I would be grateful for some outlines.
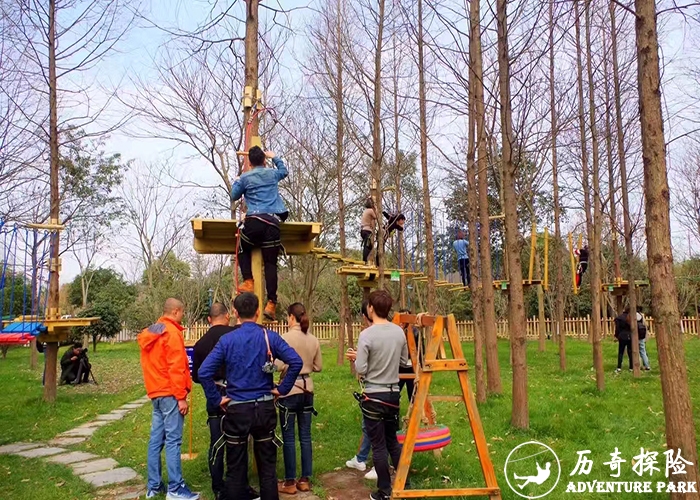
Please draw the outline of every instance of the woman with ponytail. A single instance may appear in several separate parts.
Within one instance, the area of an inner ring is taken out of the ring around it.
[[[314,335],[309,333],[309,320],[304,305],[298,302],[288,306],[288,331],[282,338],[302,357],[303,367],[292,390],[285,396],[279,398],[277,403],[284,443],[283,448],[285,471],[285,480],[278,485],[279,492],[293,495],[298,490],[304,492],[311,490],[310,480],[312,469],[311,418],[316,413],[313,406],[313,382],[310,376],[312,372],[320,372],[322,368],[322,358],[319,340]],[[296,481],[295,420],[298,426],[301,451],[301,478]],[[287,367],[282,367],[283,373]]]

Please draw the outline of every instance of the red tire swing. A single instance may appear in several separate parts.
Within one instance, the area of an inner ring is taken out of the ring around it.
[[[431,451],[445,447],[451,443],[451,433],[449,427],[442,425],[423,428],[424,429],[419,430],[416,440],[414,451],[419,452]],[[402,431],[396,434],[400,444],[403,444],[405,440],[405,432]]]

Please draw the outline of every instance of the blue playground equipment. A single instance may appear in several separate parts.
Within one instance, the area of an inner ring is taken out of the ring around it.
[[[48,267],[50,235],[48,231],[17,225],[9,225],[0,220],[0,316],[1,320],[0,343],[4,345],[10,344],[19,345],[26,344],[42,333],[46,333],[47,329],[41,320],[45,315],[48,298]]]

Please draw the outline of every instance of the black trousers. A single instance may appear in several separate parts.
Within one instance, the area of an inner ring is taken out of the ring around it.
[[[251,251],[255,248],[261,248],[267,295],[269,301],[277,302],[278,277],[277,272],[277,260],[281,244],[279,224],[270,217],[263,215],[259,217],[266,220],[265,221],[252,217],[246,217],[241,233],[240,249],[238,259],[243,280],[253,279]]]
[[[470,282],[470,272],[469,263],[470,263],[469,259],[459,259],[458,262],[459,270],[463,286],[469,286]]]
[[[228,500],[239,500],[248,498],[248,437],[252,436],[254,443],[254,454],[259,476],[261,500],[278,500],[276,464],[277,460],[277,447],[273,439],[277,421],[277,415],[273,400],[264,402],[230,405],[227,409],[224,426],[227,441],[226,450],[226,492]]]
[[[398,442],[396,435],[399,427],[399,410],[400,392],[368,393],[369,398],[383,401],[396,407],[370,401],[363,402],[363,408],[379,416],[378,420],[368,418],[365,413],[363,417],[366,429],[371,443],[374,466],[378,477],[377,484],[378,491],[387,496],[391,497],[392,487],[388,458],[390,457],[395,468],[397,469],[401,453],[401,446]]]
[[[630,338],[626,340],[619,340],[618,353],[618,361],[617,368],[621,369],[623,358],[624,352],[626,348],[627,352],[629,363],[629,368],[631,369],[633,368],[632,353],[631,354],[632,348],[632,342]]]
[[[580,287],[582,281],[582,277],[583,275],[586,271],[588,266],[588,261],[579,262],[579,263],[577,267],[576,282],[577,287]]]
[[[219,411],[210,411],[208,407],[208,415],[207,424],[209,428],[210,436],[209,458],[208,462],[212,485],[212,490],[216,496],[225,493],[224,468],[224,460],[225,454],[223,450],[214,458],[215,451],[214,444],[220,439],[223,434],[223,421],[224,413]]]
[[[406,386],[407,393],[409,401],[412,400],[413,395],[414,391],[414,379],[399,379],[399,393],[402,391],[404,386]],[[399,374],[411,374],[415,375],[413,367],[407,367],[399,366]]]
[[[361,230],[362,245],[363,253],[363,262],[367,263],[369,256],[373,249],[373,245],[371,237],[373,232],[366,230]]]

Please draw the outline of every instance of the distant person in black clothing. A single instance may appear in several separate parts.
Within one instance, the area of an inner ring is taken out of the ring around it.
[[[60,380],[60,384],[79,384],[88,382],[91,367],[85,350],[81,342],[75,342],[73,346],[66,351],[62,357],[60,362],[62,370]]]
[[[629,308],[626,308],[622,314],[615,318],[615,337],[619,343],[618,354],[618,361],[616,373],[620,373],[624,353],[626,349],[629,361],[629,370],[633,371],[633,365],[631,349],[631,331],[629,315]]]
[[[576,272],[576,286],[578,289],[581,285],[583,275],[586,271],[588,266],[589,254],[589,248],[587,244],[583,248],[575,250],[575,253],[578,257],[578,264]]]
[[[193,379],[195,383],[199,383],[198,371],[201,365],[209,354],[214,348],[222,336],[237,329],[240,325],[230,326],[230,317],[229,312],[225,305],[217,302],[212,304],[209,312],[208,321],[210,328],[197,342],[194,347],[193,358]],[[213,490],[216,500],[226,499],[224,474],[225,466],[224,456],[225,442],[221,448],[220,452],[216,454],[215,445],[223,436],[222,427],[222,422],[225,412],[220,406],[212,405],[207,400],[207,411],[208,417],[207,422],[210,432],[209,467]],[[215,377],[215,382],[222,396],[226,395],[226,368],[222,365]],[[256,499],[260,497],[254,490],[250,489],[250,499]]]

